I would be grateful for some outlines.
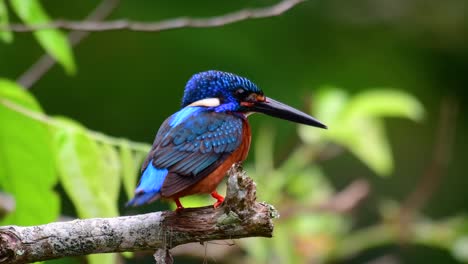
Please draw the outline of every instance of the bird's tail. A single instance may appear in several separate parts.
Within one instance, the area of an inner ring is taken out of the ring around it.
[[[163,183],[168,173],[168,169],[159,169],[154,167],[151,161],[144,171],[142,175],[138,186],[135,192],[134,198],[129,201],[126,205],[129,206],[138,206],[155,201],[161,197],[160,191]]]
[[[144,204],[149,203],[153,201],[158,200],[160,197],[160,193],[149,192],[147,193],[141,192],[135,194],[134,198],[127,202],[126,206],[140,206]]]

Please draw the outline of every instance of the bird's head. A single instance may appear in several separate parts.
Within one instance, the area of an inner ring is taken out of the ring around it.
[[[182,102],[182,107],[191,106],[201,106],[208,107],[217,112],[235,112],[247,114],[248,113],[257,112],[299,123],[323,128],[327,127],[314,118],[296,109],[265,96],[262,90],[252,82],[246,78],[230,73],[212,70],[195,74],[191,78],[186,85]]]

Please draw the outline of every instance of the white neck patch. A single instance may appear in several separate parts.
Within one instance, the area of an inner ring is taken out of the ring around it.
[[[221,104],[219,99],[217,98],[207,98],[200,100],[196,101],[189,105],[187,106],[198,106],[211,107],[215,107],[220,105]]]

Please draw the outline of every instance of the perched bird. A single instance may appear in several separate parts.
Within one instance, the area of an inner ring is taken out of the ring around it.
[[[184,209],[178,198],[185,196],[200,193],[210,193],[216,199],[215,208],[222,204],[224,198],[216,192],[216,187],[224,177],[229,168],[235,163],[244,161],[247,156],[251,141],[251,131],[247,118],[249,114],[257,112],[303,124],[323,128],[327,127],[312,117],[298,110],[265,96],[262,90],[249,80],[231,73],[212,70],[199,73],[192,76],[186,85],[182,101],[182,108],[163,122],[155,138],[152,148],[142,166],[141,177],[133,199],[129,201],[127,205],[136,206],[151,202],[161,198],[174,200],[177,206],[177,210]]]

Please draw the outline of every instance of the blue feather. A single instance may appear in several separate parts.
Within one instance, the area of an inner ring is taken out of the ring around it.
[[[159,198],[161,189],[164,181],[168,173],[168,169],[161,169],[155,168],[152,164],[151,160],[147,167],[144,171],[141,177],[140,183],[135,191],[135,196],[132,200],[127,203],[127,206],[138,206],[149,202],[158,198]]]
[[[143,165],[143,171],[140,182],[135,192],[135,196],[127,205],[139,205],[153,201],[161,197],[170,197],[198,182],[209,175],[225,161],[243,143],[245,115],[241,114],[247,110],[240,102],[242,97],[237,96],[243,93],[247,95],[254,93],[263,96],[263,91],[247,79],[230,73],[215,71],[209,71],[196,74],[190,79],[185,88],[181,109],[166,120],[159,129],[150,152]],[[193,103],[208,98],[216,98],[220,99],[220,105],[211,107],[189,106]]]
[[[189,117],[193,114],[200,110],[202,110],[202,107],[199,107],[191,106],[189,107],[185,107],[180,110],[174,114],[171,118],[169,125],[172,127],[176,126],[183,122]]]
[[[250,92],[253,92],[259,94],[264,94],[254,83],[247,79],[231,73],[211,70],[213,71],[209,71],[203,72],[193,75],[186,85],[182,102],[183,107],[187,106],[196,101],[208,98],[218,98],[223,97],[230,100],[230,102],[224,103],[215,109],[216,112],[229,112],[238,110],[240,106],[238,102],[235,102],[232,93],[240,87]]]

